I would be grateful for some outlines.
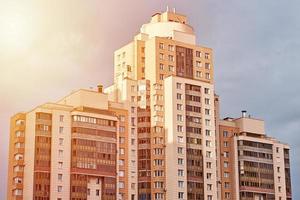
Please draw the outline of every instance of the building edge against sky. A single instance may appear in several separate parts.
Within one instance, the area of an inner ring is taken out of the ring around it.
[[[211,48],[197,46],[193,29],[188,23],[186,16],[168,11],[153,15],[150,22],[142,26],[139,32],[129,44],[115,51],[114,56],[114,84],[106,88],[98,85],[98,91],[80,90],[74,92],[55,103],[46,103],[28,112],[17,114],[11,118],[7,199],[128,199],[203,199],[207,200],[218,199],[274,199],[278,200],[291,199],[291,184],[289,158],[289,146],[267,136],[264,130],[264,122],[245,115],[238,119],[229,118],[219,120],[219,99],[214,90],[214,77],[213,52]]]

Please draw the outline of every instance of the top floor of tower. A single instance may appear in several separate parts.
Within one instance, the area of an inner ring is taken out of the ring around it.
[[[178,76],[202,81],[213,84],[213,52],[211,48],[200,46],[196,44],[196,36],[192,27],[188,24],[187,17],[184,15],[176,13],[175,10],[171,12],[167,10],[168,11],[154,14],[149,22],[142,25],[139,33],[135,35],[134,40],[114,52],[114,82],[120,85],[125,78],[136,80],[146,79],[153,83],[157,83],[162,84],[164,79],[170,76]]]
[[[151,19],[150,22],[143,25],[142,26],[139,33],[149,35],[147,36],[151,38],[154,37],[165,37],[185,43],[191,44],[195,45],[195,34],[193,29],[189,24],[188,26],[187,17],[184,15],[176,13],[174,8],[172,12],[167,10],[166,12],[153,14]]]

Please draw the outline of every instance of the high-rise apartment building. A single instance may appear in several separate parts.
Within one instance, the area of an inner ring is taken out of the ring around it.
[[[117,176],[116,172],[118,167],[117,163],[118,159],[117,151],[119,147],[118,141],[120,127],[126,127],[127,113],[120,105],[114,105],[113,109],[109,103],[107,95],[98,92],[83,90],[79,90],[62,99],[56,103],[47,103],[37,107],[28,112],[15,115],[11,120],[11,137],[10,142],[8,188],[8,199],[29,199],[42,200],[53,199],[57,200],[68,199],[116,199],[117,187]]]
[[[252,178],[252,170],[248,178],[238,170],[243,166],[244,174],[248,160],[244,156],[237,154],[245,148],[244,137],[255,138],[257,133],[267,143],[271,141],[275,144],[275,140],[268,140],[261,129],[257,132],[247,132],[243,124],[246,119],[242,118],[240,123],[230,122],[219,120],[219,99],[214,90],[214,70],[212,49],[197,45],[194,30],[188,23],[186,16],[173,12],[166,12],[153,14],[150,22],[144,25],[130,43],[114,52],[114,84],[104,89],[100,85],[97,91],[81,90],[74,92],[56,103],[48,103],[37,107],[30,112],[17,114],[11,120],[11,128],[9,161],[8,194],[9,199],[52,199],[56,200],[65,199],[79,200],[98,199],[138,200],[187,199],[191,200],[244,199],[255,197],[266,199],[273,197],[280,188],[283,199],[290,196],[290,187],[288,146],[277,142],[282,154],[273,159],[273,166],[281,165],[279,171],[273,174],[273,190],[266,188],[262,193],[258,193],[248,180]],[[220,134],[229,128],[234,133],[229,141]],[[272,185],[269,181],[258,177],[259,183],[264,183],[267,188]],[[256,152],[266,154],[270,149],[259,148]],[[256,130],[257,123],[253,123],[246,126]],[[265,176],[271,179],[271,172],[266,172]],[[229,152],[225,158],[225,150]]]
[[[266,136],[264,128],[264,121],[252,118],[243,111],[242,117],[237,119],[227,118],[220,120],[219,135],[220,161],[221,199],[236,199],[245,200],[256,199],[269,200],[273,199],[280,200],[289,200],[292,198],[291,193],[291,180],[290,173],[289,150],[289,146],[280,142],[273,138]]]
[[[172,12],[154,13],[150,22],[142,26],[139,34],[135,36],[133,41],[116,51],[114,56],[115,64],[114,84],[105,90],[109,95],[111,101],[129,101],[133,104],[137,102],[138,121],[137,128],[138,154],[136,155],[139,159],[137,163],[138,175],[137,179],[133,180],[138,186],[138,199],[217,199],[216,169],[214,98],[212,49],[197,45],[193,28],[188,24],[186,16]]]

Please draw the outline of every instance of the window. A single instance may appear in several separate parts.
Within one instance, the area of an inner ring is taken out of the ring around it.
[[[135,96],[131,96],[131,102],[135,102]]]
[[[280,167],[277,167],[277,172],[280,173]]]
[[[212,152],[210,151],[206,151],[206,156],[207,158],[211,158],[212,156]]]
[[[224,141],[224,147],[228,147],[229,145],[230,144],[226,141]]]
[[[154,154],[157,155],[162,155],[163,153],[163,149],[161,148],[154,148]]]
[[[177,150],[178,155],[179,154],[183,154],[183,148],[182,147],[178,147]]]
[[[58,186],[57,189],[58,192],[62,192],[62,186]]]
[[[200,61],[196,61],[196,67],[201,67],[201,62]]]
[[[119,172],[119,177],[124,177],[124,172],[125,171],[121,170]]]
[[[179,114],[177,114],[177,121],[181,121],[182,123],[183,119],[183,116]]]
[[[155,200],[159,200],[163,199],[163,193],[155,193]]]
[[[59,127],[59,133],[63,133],[63,127]]]
[[[183,126],[177,125],[177,132],[183,132]]]
[[[202,72],[200,71],[196,71],[196,77],[201,78],[202,76]]]
[[[229,166],[229,162],[225,161],[224,164],[224,168],[228,168]]]
[[[230,183],[229,182],[225,182],[224,184],[224,188],[228,189],[230,187]]]
[[[183,105],[181,104],[177,104],[177,110],[183,110]]]
[[[210,79],[210,73],[205,73],[205,77],[206,79]]]
[[[164,80],[164,74],[160,74],[159,77],[160,80]]]
[[[169,68],[169,72],[174,72],[174,66],[170,65],[167,67]]]
[[[205,103],[206,105],[210,105],[210,99],[206,98],[205,99]]]
[[[177,100],[181,100],[182,98],[182,94],[178,93],[177,94]]]
[[[210,69],[210,63],[205,63],[205,69]]]
[[[205,113],[206,115],[210,115],[210,109],[205,109]]]
[[[15,196],[19,196],[22,195],[22,190],[20,189],[15,189],[13,192],[13,193]]]
[[[159,47],[160,49],[164,49],[164,44],[163,43],[159,43]]]
[[[119,143],[121,144],[125,143],[125,138],[123,137],[119,137]]]
[[[223,137],[228,137],[228,131],[223,131]]]
[[[135,113],[135,107],[131,107],[131,113]]]
[[[154,89],[157,90],[162,90],[163,89],[163,85],[161,84],[153,84]]]
[[[179,199],[183,199],[184,197],[184,193],[182,192],[178,192],[178,197]]]
[[[168,60],[172,62],[174,61],[174,56],[172,55],[168,55]]]
[[[64,138],[63,140],[63,138],[59,138],[59,145],[63,145]]]
[[[211,147],[212,145],[211,141],[207,140],[206,141],[206,145],[207,147]]]
[[[206,136],[211,136],[211,131],[207,129],[205,130]]]
[[[206,165],[207,169],[211,169],[212,167],[212,163],[211,162],[207,162]]]
[[[135,189],[135,183],[131,183],[131,189]]]
[[[182,89],[182,84],[180,83],[176,83],[176,88],[178,89]]]
[[[119,128],[119,132],[122,133],[126,132],[125,131],[125,127],[124,126],[120,126]]]
[[[183,165],[184,161],[182,158],[178,158],[178,165]]]
[[[125,116],[124,115],[120,115],[120,120],[121,122],[125,122]]]
[[[64,115],[60,115],[59,119],[60,117],[60,122],[63,122],[64,120]]]
[[[160,65],[160,70],[164,70],[164,64],[160,63],[160,64],[159,67]]]
[[[276,153],[279,153],[279,147],[276,147]]]
[[[178,144],[179,143],[183,143],[184,141],[183,136],[178,136],[177,139]]]
[[[135,128],[131,128],[131,135],[134,136],[135,132]]]
[[[133,117],[131,117],[131,126],[135,126],[135,118]]]
[[[209,119],[205,119],[205,125],[207,126],[211,126],[211,120]]]
[[[98,189],[96,189],[96,196],[100,196],[100,190]]]
[[[62,169],[63,166],[63,162],[58,162],[58,168],[61,169]]]
[[[207,184],[207,190],[210,191],[212,190],[212,184]]]
[[[58,153],[59,157],[62,157],[63,155],[63,150],[59,150]]]
[[[24,135],[23,132],[19,131],[16,131],[15,133],[16,137],[20,137]]]
[[[229,178],[229,173],[228,172],[224,172],[224,176],[225,178]]]
[[[161,53],[159,55],[160,60],[164,60],[164,55],[165,54]]]
[[[172,45],[168,45],[168,50],[170,51],[174,51],[174,46]]]
[[[183,188],[184,186],[184,181],[178,181],[178,186],[179,188]]]
[[[157,177],[164,176],[164,174],[163,170],[155,170],[154,173],[154,177]]]
[[[120,155],[124,155],[125,153],[125,149],[124,148],[120,148]]]
[[[209,59],[210,56],[209,53],[205,53],[205,59]]]
[[[15,178],[14,179],[14,183],[19,184],[23,183],[22,182],[22,178],[17,177]]]
[[[23,125],[24,125],[25,121],[24,120],[20,120],[20,119],[16,121],[16,126]]]
[[[119,165],[122,166],[124,165],[125,161],[124,159],[120,159],[119,161]]]
[[[155,182],[154,183],[154,188],[163,188],[163,182],[159,181]]]
[[[119,181],[119,188],[123,189],[125,184],[124,183],[123,181]]]
[[[230,199],[230,193],[229,192],[225,192],[225,197],[226,199]]]
[[[213,200],[212,195],[207,195],[207,200]]]
[[[211,173],[207,173],[207,179],[211,179],[212,178],[212,174]]]
[[[199,58],[201,57],[201,52],[200,51],[196,51],[196,57],[200,57]]]
[[[178,171],[178,176],[184,176],[184,170],[180,169]]]
[[[63,174],[58,174],[58,180],[61,181],[62,181]]]
[[[210,94],[210,89],[208,88],[204,88],[204,93],[206,94]]]
[[[229,157],[229,152],[224,152],[224,157],[227,158]]]
[[[23,155],[21,154],[16,154],[15,156],[15,160],[23,160]]]
[[[131,66],[127,65],[127,71],[129,72],[133,71],[132,70]],[[143,61],[142,60],[142,62],[143,62]]]
[[[154,159],[154,165],[157,166],[163,166],[164,163],[163,160],[159,159]]]

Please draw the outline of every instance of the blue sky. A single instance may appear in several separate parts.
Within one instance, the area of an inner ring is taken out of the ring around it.
[[[168,4],[170,8],[176,7],[177,12],[186,14],[197,35],[197,44],[213,48],[214,52],[215,79],[216,91],[221,96],[221,116],[239,117],[241,110],[245,109],[254,117],[264,119],[266,123],[266,131],[268,135],[275,137],[291,145],[292,181],[294,186],[300,184],[299,156],[300,152],[300,80],[300,14],[300,1],[292,0],[287,1],[281,0],[255,0],[249,1],[227,0],[226,3],[217,0],[171,1],[142,1],[138,0],[118,1],[114,0],[105,2],[93,0],[85,1],[76,0],[72,1],[66,0],[58,2],[45,1],[8,4],[0,1],[0,19],[9,19],[2,16],[5,10],[10,10],[8,14],[15,13],[22,18],[28,16],[33,16],[22,24],[24,34],[19,36],[17,32],[8,32],[8,35],[0,35],[0,44],[5,44],[7,49],[0,45],[0,95],[1,99],[0,112],[0,128],[1,132],[0,147],[0,199],[5,199],[6,187],[7,158],[9,117],[19,111],[26,111],[42,103],[56,100],[75,89],[86,88],[102,83],[106,86],[112,84],[113,76],[113,51],[132,40],[134,34],[138,32],[141,25],[149,21],[153,13],[165,10]],[[293,199],[300,199],[300,192],[293,187]],[[0,26],[4,31],[3,24],[0,20]],[[11,22],[18,24],[20,20]],[[15,41],[11,39],[20,39]]]

